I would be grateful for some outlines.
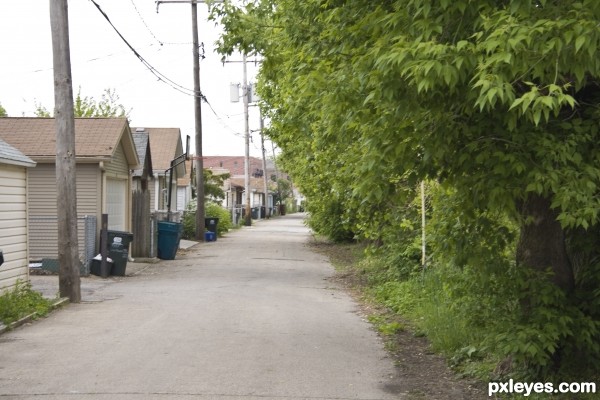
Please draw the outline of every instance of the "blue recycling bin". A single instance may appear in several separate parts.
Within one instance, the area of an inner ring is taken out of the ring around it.
[[[205,229],[210,232],[214,233],[214,237],[209,238],[212,240],[209,240],[205,238],[205,241],[216,241],[218,236],[218,228],[219,218],[213,217],[206,217],[205,220]]]
[[[205,242],[209,242],[216,241],[216,235],[214,232],[206,231],[205,234]]]
[[[158,239],[157,254],[158,258],[165,260],[174,260],[178,249],[183,231],[183,225],[184,224],[166,221],[160,221],[158,224]]]

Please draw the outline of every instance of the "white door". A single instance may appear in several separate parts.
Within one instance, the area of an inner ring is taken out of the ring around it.
[[[127,214],[126,210],[127,202],[127,180],[107,179],[107,202],[108,224],[108,229],[111,230],[125,231],[126,227],[126,218]]]

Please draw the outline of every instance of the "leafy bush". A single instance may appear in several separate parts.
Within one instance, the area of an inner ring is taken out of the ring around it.
[[[14,287],[8,290],[0,296],[0,321],[6,325],[8,325],[28,315],[33,314],[37,316],[44,316],[50,311],[52,302],[44,298],[40,293],[32,290],[30,282],[19,281]]]
[[[348,215],[343,204],[339,200],[332,198],[324,198],[318,202],[314,201],[308,204],[308,209],[310,216],[308,220],[308,224],[315,232],[324,236],[335,242],[351,242],[354,238],[354,232],[349,228],[350,224]]]
[[[229,211],[214,202],[207,202],[205,205],[205,213],[206,217],[220,218],[217,227],[217,235],[221,236],[233,227],[231,215]],[[196,209],[196,200],[192,200],[188,206],[188,208],[184,214],[183,221],[183,238],[188,239],[195,239],[196,221],[196,217],[195,213]]]
[[[205,205],[205,213],[207,217],[212,217],[219,218],[217,229],[217,235],[221,236],[228,231],[233,228],[232,220],[230,211],[214,203],[210,202]]]
[[[600,265],[597,258],[582,260],[577,267],[578,282],[574,293],[566,294],[554,285],[549,275],[516,265],[514,250],[518,231],[507,215],[478,208],[453,195],[452,191],[431,187],[427,229],[429,264],[424,270],[418,263],[420,235],[418,215],[403,215],[413,219],[397,225],[392,241],[388,233],[384,238],[385,244],[377,248],[371,247],[357,267],[373,298],[395,313],[409,319],[417,331],[427,336],[435,350],[443,354],[464,372],[485,380],[512,378],[546,380],[594,380],[600,370]],[[579,247],[595,245],[587,243],[578,243]],[[574,252],[580,249],[571,243]]]

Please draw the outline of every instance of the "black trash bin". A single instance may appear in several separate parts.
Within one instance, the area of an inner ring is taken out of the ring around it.
[[[91,262],[90,267],[90,273],[97,276],[102,276],[101,264],[101,260],[95,259],[94,258]],[[110,257],[108,257],[107,261],[106,259],[106,264],[108,275],[110,275],[114,266],[113,262],[109,262]]]
[[[260,209],[259,207],[254,207],[251,209],[251,213],[252,219],[259,219],[259,215]]]
[[[205,220],[205,229],[209,231],[214,233],[214,241],[216,241],[218,236],[218,226],[219,218],[211,217],[206,217]]]
[[[133,234],[129,232],[118,231],[114,230],[107,230],[108,241],[108,256],[113,260],[113,264],[110,275],[125,276],[126,267],[129,256],[129,246],[133,239]]]

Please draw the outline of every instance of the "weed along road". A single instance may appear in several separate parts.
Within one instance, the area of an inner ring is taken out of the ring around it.
[[[313,252],[305,245],[311,236],[300,215],[292,215],[258,223],[230,233],[216,242],[195,245],[173,260],[153,264],[134,276],[109,279],[80,304],[70,304],[46,318],[0,335],[0,398],[21,399],[396,399],[404,397],[393,390],[399,386],[392,361],[388,358],[377,335],[359,314],[357,304],[329,279],[334,271],[324,257]]]

